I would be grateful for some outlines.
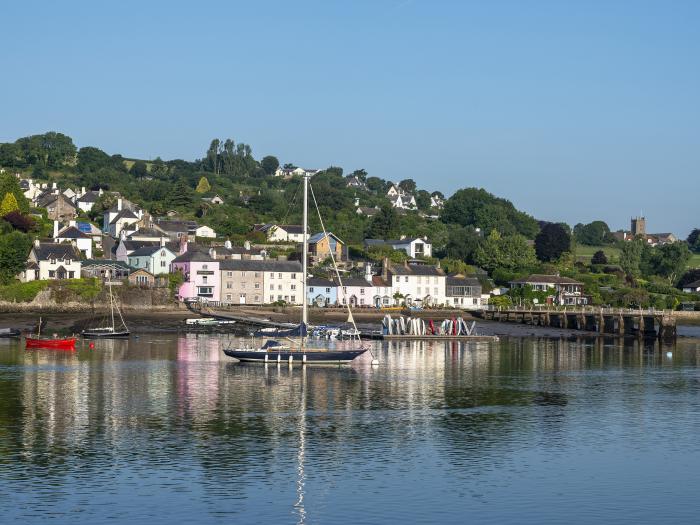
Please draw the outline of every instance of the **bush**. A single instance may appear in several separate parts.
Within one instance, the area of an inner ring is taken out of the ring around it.
[[[46,288],[48,281],[31,281],[26,283],[16,282],[8,284],[9,285],[0,286],[0,300],[12,302],[30,302],[35,299],[39,292]]]

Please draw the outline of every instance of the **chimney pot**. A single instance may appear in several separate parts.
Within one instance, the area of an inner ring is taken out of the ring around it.
[[[121,198],[118,198],[117,201],[117,210],[119,211],[123,210],[122,209],[123,202]]]

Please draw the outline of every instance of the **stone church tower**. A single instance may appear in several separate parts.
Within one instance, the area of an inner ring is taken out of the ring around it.
[[[646,225],[644,217],[639,216],[631,219],[631,233],[633,237],[638,235],[645,236],[646,234]]]

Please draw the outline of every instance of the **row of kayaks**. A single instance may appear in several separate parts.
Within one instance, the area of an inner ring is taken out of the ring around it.
[[[387,314],[382,321],[382,331],[383,335],[439,335],[468,336],[473,335],[476,323],[473,321],[469,324],[461,317],[450,319],[446,319],[436,325],[432,319],[427,322],[423,318],[402,317],[393,318]]]

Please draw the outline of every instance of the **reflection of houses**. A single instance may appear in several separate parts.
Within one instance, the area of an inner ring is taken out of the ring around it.
[[[432,245],[428,242],[426,238],[404,238],[394,240],[370,239],[364,239],[364,244],[365,248],[388,246],[395,250],[403,250],[409,257],[414,259],[420,257],[432,257]]]
[[[479,309],[481,305],[482,286],[477,278],[469,277],[462,274],[451,274],[446,277],[446,282],[445,305],[465,309]]]
[[[309,239],[308,247],[311,264],[315,264],[320,262],[331,256],[331,252],[336,262],[343,260],[343,249],[344,243],[335,235],[331,232],[325,233],[321,232],[311,236]]]
[[[220,293],[219,284],[220,280],[219,269],[219,261],[200,251],[186,251],[174,259],[171,264],[172,273],[180,272],[185,280],[180,286],[177,296],[181,300],[193,300],[200,299],[216,301],[220,301]]]
[[[312,277],[307,280],[307,299],[309,304],[315,306],[326,306],[335,305],[337,302],[337,286],[332,280],[316,277]]]
[[[19,279],[24,282],[35,280],[58,279],[77,279],[81,277],[81,267],[80,254],[76,247],[72,244],[66,243],[46,243],[36,240],[33,245],[29,254],[27,268],[20,274]]]
[[[563,305],[583,305],[588,304],[588,297],[583,294],[583,283],[577,281],[573,279],[556,275],[531,274],[530,276],[510,282],[511,288],[522,288],[528,286],[534,291],[549,291],[554,292],[547,298],[556,304]]]

